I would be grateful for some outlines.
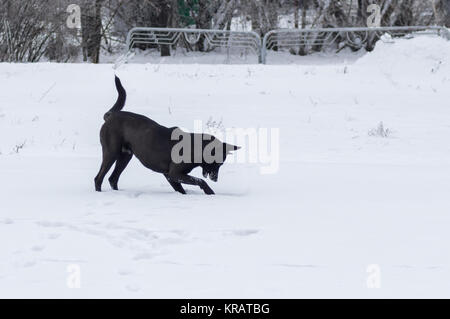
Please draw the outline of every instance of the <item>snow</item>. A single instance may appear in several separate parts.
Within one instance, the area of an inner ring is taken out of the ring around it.
[[[421,36],[388,43],[378,42],[375,51],[351,61],[317,57],[301,64],[287,65],[125,64],[117,70],[128,92],[127,110],[147,115],[162,124],[193,129],[196,121],[222,121],[223,127],[279,129],[279,170],[274,174],[259,174],[263,163],[226,163],[221,170],[218,183],[208,182],[218,195],[206,197],[199,188],[189,187],[186,197],[175,193],[162,176],[147,170],[134,158],[119,182],[120,192],[113,192],[105,182],[103,194],[94,192],[93,179],[99,168],[101,156],[98,134],[105,113],[116,100],[112,65],[60,64],[0,64],[0,252],[0,297],[71,297],[244,298],[351,297],[367,298],[396,297],[449,297],[450,259],[448,252],[449,233],[450,145],[449,87],[450,83],[450,43],[438,37]],[[379,129],[380,123],[390,134],[369,134]],[[381,284],[379,289],[368,289],[372,282]]]
[[[258,57],[256,53],[249,49],[231,49],[229,50],[217,48],[212,52],[208,53],[198,52],[187,52],[182,48],[177,48],[177,50],[172,50],[170,57],[161,58],[159,51],[155,50],[142,51],[136,50],[127,61],[131,63],[148,64],[148,63],[160,65],[161,64],[205,64],[209,65],[214,64],[249,65],[258,65]],[[348,48],[343,50],[338,54],[331,52],[320,52],[305,56],[294,55],[288,52],[288,50],[276,52],[270,51],[267,54],[267,64],[272,65],[301,65],[340,64],[344,63],[352,64],[364,55],[363,49],[357,52],[353,52]],[[119,60],[117,54],[107,55],[102,57],[102,63],[113,63],[118,61],[122,62],[124,55],[120,55]]]

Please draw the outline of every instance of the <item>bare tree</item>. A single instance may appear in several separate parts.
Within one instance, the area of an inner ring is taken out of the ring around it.
[[[129,0],[122,3],[114,19],[114,28],[117,34],[123,39],[125,39],[127,31],[134,27],[160,27],[164,28],[169,27],[177,27],[181,19],[178,15],[178,0]],[[159,47],[162,56],[166,56],[170,55],[170,45],[161,45]],[[142,45],[141,49],[154,48],[155,46]]]
[[[252,30],[258,33],[263,36],[264,34],[273,29],[276,29],[278,24],[278,13],[279,3],[278,1],[264,0],[250,0],[249,2],[248,9],[250,13],[252,24]]]
[[[94,63],[99,63],[100,57],[100,52],[102,36],[102,16],[101,12],[103,3],[104,0],[83,0],[81,10],[82,13],[81,18],[82,40],[83,60],[88,61]]]
[[[0,61],[21,62],[37,62],[45,55],[49,43],[56,40],[58,32],[63,24],[63,14],[59,9],[55,2],[50,0],[31,0],[20,2],[12,0],[0,0]]]
[[[432,0],[433,9],[435,22],[439,25],[443,25],[447,27],[450,27],[450,0]]]
[[[99,64],[101,51],[112,53],[123,48],[128,30],[133,27],[140,26],[169,27],[194,27],[204,29],[231,30],[233,18],[239,18],[244,24],[251,23],[251,29],[263,36],[269,31],[279,28],[279,20],[293,14],[294,20],[293,27],[300,28],[367,26],[367,19],[370,14],[367,10],[370,4],[378,4],[381,9],[381,26],[425,25],[434,24],[450,26],[450,0],[263,0],[21,0],[0,0],[0,61],[23,61],[34,62],[46,58],[52,61],[64,62],[72,60],[81,52],[85,61]],[[73,3],[79,4],[82,10],[80,29],[71,29],[66,26],[67,6]],[[196,45],[185,42],[180,44],[191,50],[207,51],[213,50],[202,36]],[[310,52],[323,50],[322,45],[306,45],[291,50],[296,54],[306,54]],[[142,49],[151,48],[158,48],[163,56],[170,55],[171,46],[167,45],[142,45]],[[364,42],[367,50],[372,50],[379,35],[370,32],[369,39]],[[338,35],[334,44],[341,44],[347,40]],[[365,35],[351,34],[356,39]],[[314,38],[310,42],[321,43]],[[279,49],[275,44],[274,49]]]

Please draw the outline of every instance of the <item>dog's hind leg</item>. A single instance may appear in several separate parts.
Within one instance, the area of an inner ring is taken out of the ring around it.
[[[118,183],[120,176],[129,163],[133,156],[134,155],[130,152],[122,152],[116,162],[115,168],[113,172],[109,178],[109,182],[113,190],[118,190]]]
[[[117,157],[114,153],[110,153],[103,150],[103,159],[101,167],[99,172],[95,178],[95,187],[96,191],[101,192],[101,187],[105,176],[110,169],[113,165],[117,158]]]
[[[164,175],[169,183],[173,188],[176,191],[180,193],[185,195],[186,193],[186,192],[180,183],[176,182],[173,182],[170,178],[168,174],[166,174]]]

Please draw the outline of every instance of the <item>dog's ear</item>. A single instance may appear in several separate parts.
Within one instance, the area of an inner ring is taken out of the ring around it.
[[[232,154],[233,151],[237,151],[237,150],[241,149],[241,147],[233,145],[226,143],[224,143],[225,153],[225,154],[230,155],[228,154]]]

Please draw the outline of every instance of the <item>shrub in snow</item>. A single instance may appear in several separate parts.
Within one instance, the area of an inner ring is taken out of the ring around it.
[[[210,117],[205,125],[206,127],[206,132],[209,132],[214,135],[216,133],[225,131],[225,127],[224,127],[222,119],[219,121],[214,120],[212,117]]]
[[[17,154],[21,151],[20,150],[24,148],[26,143],[26,141],[25,141],[22,143],[16,144],[13,149],[13,152]]]
[[[380,122],[377,127],[372,129],[368,131],[369,136],[380,137],[384,138],[388,138],[392,133],[393,132],[389,129],[384,127],[384,126],[383,122]]]

